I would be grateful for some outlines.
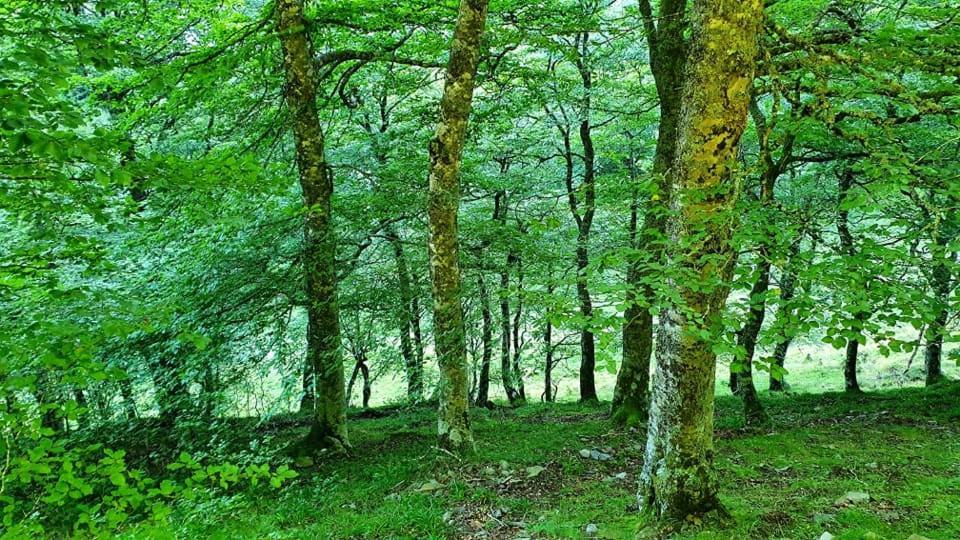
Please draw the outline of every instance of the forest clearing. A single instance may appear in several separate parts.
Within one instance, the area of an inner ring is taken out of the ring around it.
[[[735,539],[949,540],[960,536],[960,5],[947,0],[0,0],[0,538]]]

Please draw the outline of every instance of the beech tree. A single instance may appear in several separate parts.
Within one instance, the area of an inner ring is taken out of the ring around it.
[[[279,0],[276,5],[277,30],[283,50],[283,61],[287,84],[286,97],[291,112],[300,180],[305,208],[305,219],[303,259],[308,319],[307,334],[307,361],[312,370],[316,395],[314,421],[307,442],[316,447],[348,447],[344,377],[340,337],[340,325],[337,301],[336,242],[332,213],[333,177],[325,158],[324,138],[316,107],[316,80],[313,47],[309,38],[302,0]]]
[[[707,0],[698,0],[693,5],[690,24],[692,35],[685,68],[676,156],[670,175],[671,194],[667,233],[673,247],[669,255],[676,258],[678,275],[672,278],[683,302],[669,305],[661,312],[646,451],[638,496],[641,509],[661,518],[681,520],[723,508],[717,496],[719,488],[713,467],[713,419],[716,358],[709,335],[717,331],[735,261],[729,240],[732,232],[730,210],[736,199],[738,183],[734,163],[740,138],[745,128],[753,78],[756,69],[757,45],[762,19],[762,3],[757,0],[736,3]],[[692,281],[698,284],[695,288],[683,285]]]
[[[470,426],[465,335],[460,291],[461,277],[459,258],[457,217],[460,200],[460,163],[472,101],[483,32],[486,21],[488,4],[485,0],[462,0],[453,39],[441,106],[440,120],[435,138],[430,143],[429,201],[430,257],[434,303],[434,320],[437,354],[440,367],[440,403],[438,433],[441,445],[456,451],[470,450],[474,444]]]

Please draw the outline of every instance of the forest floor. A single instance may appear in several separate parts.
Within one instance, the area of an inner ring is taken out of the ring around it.
[[[474,412],[477,454],[464,462],[445,455],[434,448],[435,412],[426,408],[356,414],[350,424],[353,452],[349,457],[301,463],[300,478],[280,491],[240,494],[175,514],[169,530],[135,527],[128,537],[241,538],[633,538],[641,521],[635,510],[637,477],[642,461],[643,432],[612,429],[604,406],[593,408],[570,404],[531,404],[518,408]],[[855,396],[840,394],[764,395],[764,403],[774,420],[766,429],[744,429],[737,398],[718,397],[717,424],[717,458],[723,501],[735,519],[724,526],[691,524],[676,537],[712,539],[757,538],[818,539],[826,531],[840,539],[927,537],[931,539],[960,539],[960,383],[948,383],[928,389],[902,389]],[[267,444],[276,447],[304,433],[303,421],[287,417],[246,431],[248,453]]]

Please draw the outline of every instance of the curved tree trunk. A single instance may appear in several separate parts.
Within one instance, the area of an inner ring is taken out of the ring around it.
[[[768,418],[759,400],[758,394],[753,379],[753,371],[752,366],[758,338],[765,317],[766,307],[765,296],[769,288],[771,267],[766,247],[760,249],[756,280],[750,292],[749,300],[750,306],[743,326],[737,334],[737,344],[744,349],[744,357],[735,361],[741,370],[735,371],[731,365],[731,374],[734,392],[740,396],[743,401],[746,421],[748,425],[767,422]]]
[[[403,358],[407,376],[407,397],[410,402],[417,403],[423,399],[423,365],[414,352],[411,340],[411,331],[414,325],[413,302],[413,296],[406,256],[402,242],[394,230],[390,229],[386,233],[387,238],[393,248],[396,265],[401,305],[403,310],[400,330],[401,346],[401,353]]]
[[[337,300],[336,245],[331,208],[333,187],[332,176],[324,156],[324,137],[320,126],[316,103],[316,78],[314,68],[314,50],[308,36],[308,24],[304,15],[303,0],[277,0],[275,10],[278,34],[283,52],[283,60],[286,82],[286,101],[291,112],[300,182],[306,211],[303,254],[308,318],[307,341],[307,356],[316,381],[314,419],[307,443],[315,447],[347,447],[348,443],[345,409],[346,405]]]
[[[596,356],[595,351],[595,338],[592,328],[593,308],[588,279],[590,236],[596,209],[596,178],[595,151],[592,134],[591,113],[592,72],[589,65],[589,50],[590,34],[585,32],[579,39],[580,46],[577,65],[581,78],[584,91],[579,132],[580,139],[583,150],[583,212],[578,221],[578,233],[576,253],[577,278],[576,285],[581,314],[586,322],[581,334],[580,401],[595,403],[599,401],[596,390],[595,379]]]
[[[679,289],[683,305],[670,304],[661,312],[645,460],[640,477],[639,508],[661,519],[682,521],[693,515],[721,509],[713,460],[713,424],[716,357],[710,339],[704,339],[699,329],[717,333],[736,257],[731,245],[730,211],[735,202],[738,182],[731,178],[730,165],[735,162],[738,144],[745,127],[750,91],[755,71],[758,35],[762,24],[763,3],[759,0],[732,2],[694,0],[691,22],[692,35],[683,88],[683,103],[676,160],[670,174],[673,194],[667,230],[675,260],[687,279],[697,282],[694,288],[677,281],[670,284]]]
[[[649,0],[640,0],[640,8],[645,27],[651,67],[659,97],[660,119],[652,173],[655,180],[657,196],[645,201],[643,226],[638,232],[632,247],[643,250],[646,261],[657,262],[662,260],[665,225],[665,209],[670,197],[670,184],[667,174],[675,159],[681,106],[680,91],[686,57],[686,45],[684,33],[688,25],[686,13],[686,0],[661,0],[656,21]],[[615,390],[612,414],[614,421],[622,424],[633,420],[645,420],[648,415],[650,358],[653,348],[653,316],[649,308],[656,303],[654,289],[643,280],[647,276],[645,261],[637,260],[630,263],[627,276],[628,293],[623,330],[623,356]]]
[[[796,290],[797,272],[795,266],[800,247],[801,240],[797,239],[791,247],[786,267],[780,281],[780,308],[777,313],[777,319],[775,326],[780,325],[780,319],[786,319],[788,322],[795,310],[789,304],[794,298]],[[769,382],[769,392],[781,392],[785,390],[784,368],[786,356],[793,339],[791,332],[780,336],[775,346],[772,361],[776,374],[772,373]]]
[[[461,0],[441,102],[441,115],[436,134],[429,146],[430,163],[428,209],[436,349],[440,368],[438,435],[440,446],[453,451],[472,450],[474,446],[469,416],[467,368],[463,312],[460,295],[460,270],[458,254],[458,228],[457,219],[460,200],[459,171],[467,124],[471,109],[482,36],[487,15],[488,0]]]
[[[837,208],[837,225],[841,248],[844,254],[849,257],[855,257],[857,253],[855,242],[849,227],[849,212],[844,206],[845,199],[853,185],[854,175],[853,171],[848,168],[839,177]],[[862,393],[857,376],[857,366],[859,343],[856,339],[848,340],[845,353],[844,369],[845,391],[849,393]],[[862,311],[856,311],[853,315],[857,326],[856,330],[862,332],[864,323],[868,315]]]

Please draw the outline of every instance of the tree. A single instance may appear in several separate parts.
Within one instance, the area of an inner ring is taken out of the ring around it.
[[[626,279],[628,288],[623,327],[623,356],[617,379],[612,406],[612,416],[615,422],[622,424],[645,420],[648,414],[650,358],[653,348],[653,313],[657,304],[651,266],[661,263],[665,230],[665,211],[671,195],[668,170],[675,161],[681,105],[678,89],[682,88],[687,45],[684,33],[688,26],[685,0],[662,0],[655,18],[649,0],[640,0],[640,6],[649,54],[649,65],[654,78],[659,102],[660,115],[654,160],[652,168],[653,184],[651,192],[645,197],[643,226],[635,234],[631,243],[638,255],[630,263]],[[637,226],[634,219],[632,229]]]
[[[304,248],[302,254],[305,278],[308,320],[307,335],[307,356],[315,382],[316,400],[312,427],[306,441],[313,447],[348,448],[344,370],[341,350],[339,312],[337,302],[336,243],[331,204],[333,189],[332,173],[326,162],[324,141],[316,106],[316,80],[313,47],[308,34],[308,23],[304,16],[302,0],[278,0],[275,9],[277,30],[283,51],[283,61],[287,84],[286,99],[291,112],[299,173],[305,208]]]
[[[678,265],[671,279],[680,300],[668,304],[661,312],[646,451],[638,497],[641,509],[660,519],[677,520],[723,508],[717,496],[718,486],[713,467],[713,417],[716,356],[711,336],[717,333],[735,259],[730,243],[731,229],[729,210],[737,196],[737,184],[732,167],[741,135],[745,129],[752,82],[756,67],[757,41],[761,25],[763,4],[758,0],[735,2],[696,0],[691,16],[691,38],[685,70],[676,159],[670,172],[671,194],[667,233],[673,247],[670,253]]]
[[[457,218],[460,201],[459,168],[472,101],[483,31],[486,21],[488,4],[487,0],[461,0],[440,107],[441,115],[436,134],[430,145],[429,197],[430,261],[433,287],[435,339],[440,372],[440,396],[438,430],[440,445],[452,451],[472,450],[473,439],[470,427],[465,335],[460,294],[461,280],[458,253],[458,233]]]

